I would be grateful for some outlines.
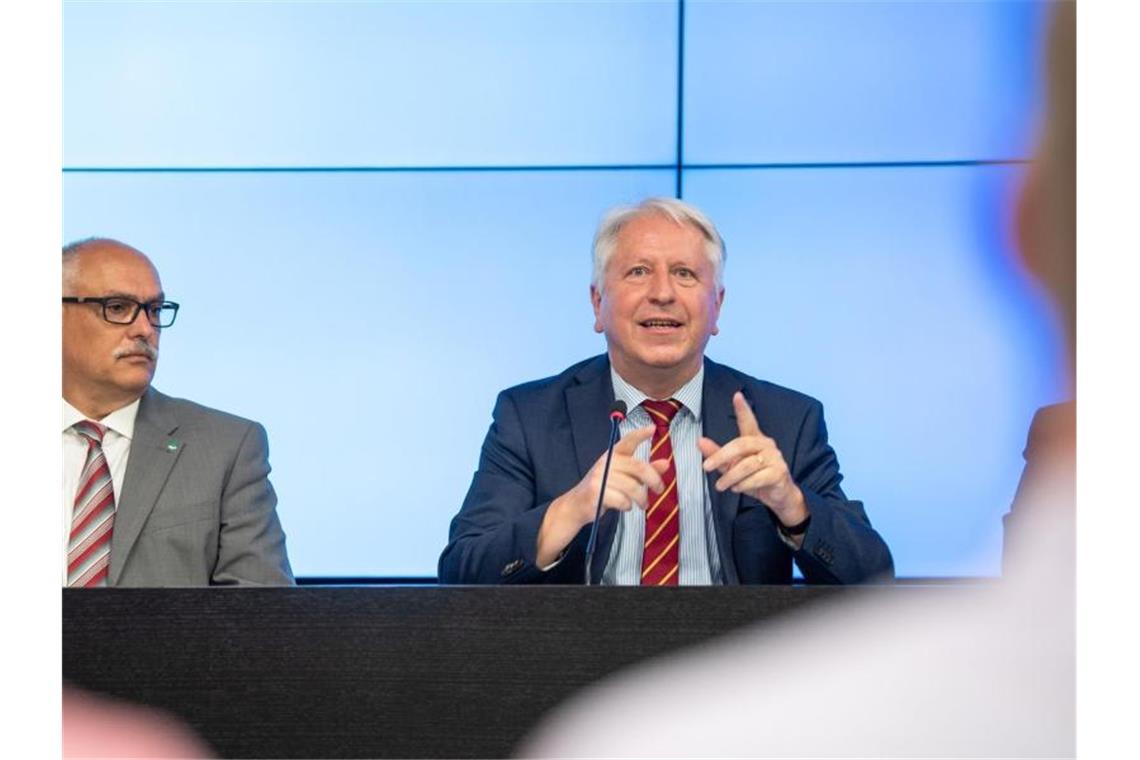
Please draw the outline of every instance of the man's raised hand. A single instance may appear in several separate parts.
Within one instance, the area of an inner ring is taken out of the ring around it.
[[[697,443],[705,460],[703,467],[706,472],[718,471],[722,476],[715,483],[716,490],[723,492],[727,490],[752,496],[770,508],[785,526],[791,526],[803,521],[809,514],[803,494],[792,478],[784,458],[775,441],[764,434],[743,394],[737,391],[732,398],[739,433],[738,437],[722,446],[703,436]]]
[[[546,567],[556,560],[581,528],[594,520],[606,457],[604,452],[579,483],[551,503],[538,532],[536,558],[539,567]],[[652,464],[635,459],[634,453],[642,443],[651,439],[655,428],[648,426],[631,431],[621,438],[615,446],[602,502],[603,508],[627,511],[636,505],[644,508],[648,500],[648,491],[659,492],[665,488],[661,476],[669,465],[665,459]]]

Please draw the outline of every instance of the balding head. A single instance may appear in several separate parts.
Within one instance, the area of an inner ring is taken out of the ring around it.
[[[62,260],[63,290],[65,294],[77,287],[80,281],[80,270],[83,262],[103,256],[113,256],[134,257],[144,262],[153,272],[157,281],[158,275],[153,263],[140,251],[118,240],[100,237],[92,237],[66,244],[62,250]]]
[[[63,397],[90,418],[97,420],[141,397],[151,382],[157,363],[160,330],[149,323],[145,310],[140,311],[130,324],[115,324],[105,319],[103,306],[100,302],[63,303]],[[146,256],[129,245],[107,238],[91,238],[70,244],[63,249],[63,297],[86,298],[120,297],[144,304],[165,299],[156,268]]]

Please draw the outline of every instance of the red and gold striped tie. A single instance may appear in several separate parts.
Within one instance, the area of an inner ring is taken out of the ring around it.
[[[68,546],[68,587],[106,586],[109,568],[110,552],[115,505],[115,499],[109,466],[103,451],[102,442],[106,428],[91,421],[82,421],[72,426],[87,442],[88,450],[75,497],[72,522]]]
[[[665,487],[663,491],[655,496],[650,492],[651,504],[647,507],[641,579],[641,585],[677,585],[679,566],[679,502],[677,494],[676,471],[669,433],[670,423],[681,406],[680,402],[671,399],[664,401],[645,400],[641,402],[656,427],[651,442],[650,461],[664,459],[668,461],[668,467],[662,476]]]

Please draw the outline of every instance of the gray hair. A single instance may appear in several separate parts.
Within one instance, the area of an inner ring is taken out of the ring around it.
[[[601,221],[593,240],[593,268],[591,284],[598,292],[602,293],[605,268],[616,249],[617,239],[625,225],[636,218],[652,214],[656,214],[667,217],[679,225],[691,225],[704,237],[706,254],[713,265],[716,288],[720,290],[723,286],[723,271],[726,258],[726,247],[714,224],[705,214],[694,206],[679,199],[663,197],[651,197],[634,206],[620,206],[607,211]]]

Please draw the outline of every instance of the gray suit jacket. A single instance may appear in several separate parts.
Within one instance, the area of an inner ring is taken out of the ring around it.
[[[275,510],[277,497],[269,480],[268,445],[264,428],[257,423],[165,395],[151,388],[141,399],[121,494],[117,498],[108,583],[112,586],[289,585],[294,581],[286,553],[285,536]]]

